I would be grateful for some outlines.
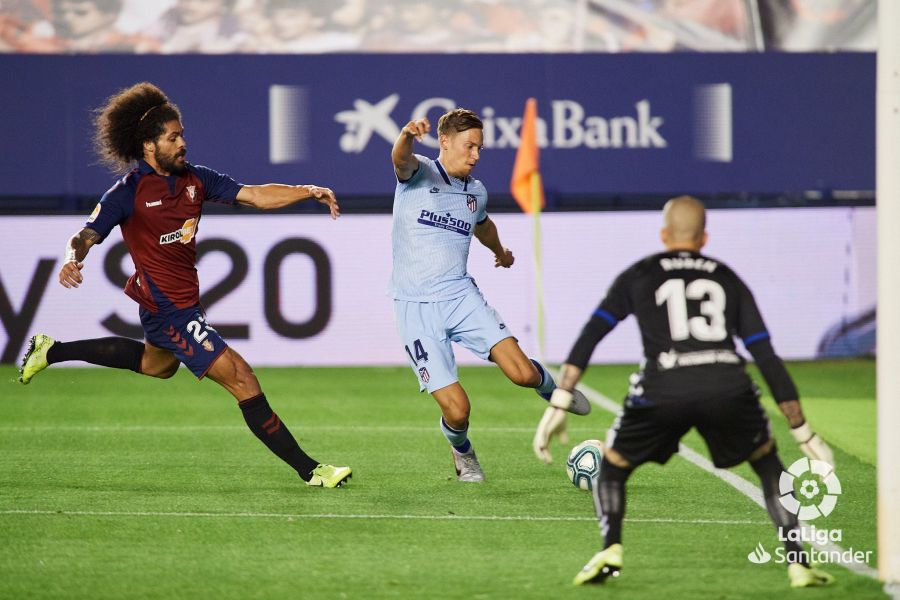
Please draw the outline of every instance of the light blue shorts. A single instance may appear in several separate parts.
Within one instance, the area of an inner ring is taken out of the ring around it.
[[[433,392],[458,381],[458,373],[451,342],[458,343],[483,359],[488,360],[492,349],[498,342],[512,336],[499,314],[487,303],[479,290],[474,290],[465,296],[447,301],[427,302],[393,301],[397,327],[414,372],[419,381],[421,391]]]

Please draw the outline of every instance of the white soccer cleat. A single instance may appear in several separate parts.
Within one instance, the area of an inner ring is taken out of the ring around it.
[[[456,472],[459,481],[464,482],[484,482],[484,475],[479,462],[473,448],[465,453],[460,453],[451,447]]]

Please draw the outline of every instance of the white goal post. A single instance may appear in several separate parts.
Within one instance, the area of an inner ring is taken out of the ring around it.
[[[879,37],[877,61],[876,127],[877,151],[876,168],[878,240],[877,387],[878,453],[878,550],[879,576],[891,589],[896,598],[900,587],[900,236],[897,231],[900,226],[900,3],[895,0],[880,0],[878,17]]]

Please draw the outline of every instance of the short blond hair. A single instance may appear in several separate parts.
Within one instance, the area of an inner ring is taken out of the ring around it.
[[[475,112],[467,109],[457,108],[449,111],[440,117],[438,124],[438,135],[448,135],[462,132],[471,129],[483,129],[483,123]]]

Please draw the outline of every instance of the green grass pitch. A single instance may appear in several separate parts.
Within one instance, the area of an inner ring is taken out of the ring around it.
[[[766,512],[724,482],[676,456],[665,467],[646,465],[630,479],[624,536],[625,566],[621,577],[601,587],[575,588],[571,578],[601,545],[590,496],[565,481],[565,449],[553,446],[555,465],[540,465],[531,452],[531,437],[545,405],[530,391],[514,387],[494,368],[463,368],[460,377],[472,397],[471,436],[488,478],[483,485],[456,483],[448,447],[437,427],[439,411],[431,398],[419,393],[407,368],[313,369],[261,369],[257,372],[270,402],[301,443],[318,460],[353,466],[352,484],[338,490],[309,489],[249,433],[232,398],[212,382],[197,383],[183,368],[172,380],[160,381],[111,370],[50,368],[26,387],[14,383],[15,369],[4,365],[0,371],[0,598],[578,598],[770,598],[775,597],[882,598],[880,583],[833,564],[825,568],[838,579],[831,589],[791,591],[782,565],[749,563],[746,556],[760,542],[772,552],[779,544]],[[811,423],[833,446],[844,491],[834,512],[816,525],[843,529],[842,547],[875,551],[875,366],[871,361],[791,363]],[[612,398],[619,399],[627,388],[628,366],[593,366],[584,383]],[[604,435],[614,416],[596,408],[590,416],[568,420],[572,444]],[[801,456],[773,402],[765,399],[785,464]],[[692,432],[684,443],[705,455],[703,442]],[[755,483],[753,472],[744,464],[735,473]]]

